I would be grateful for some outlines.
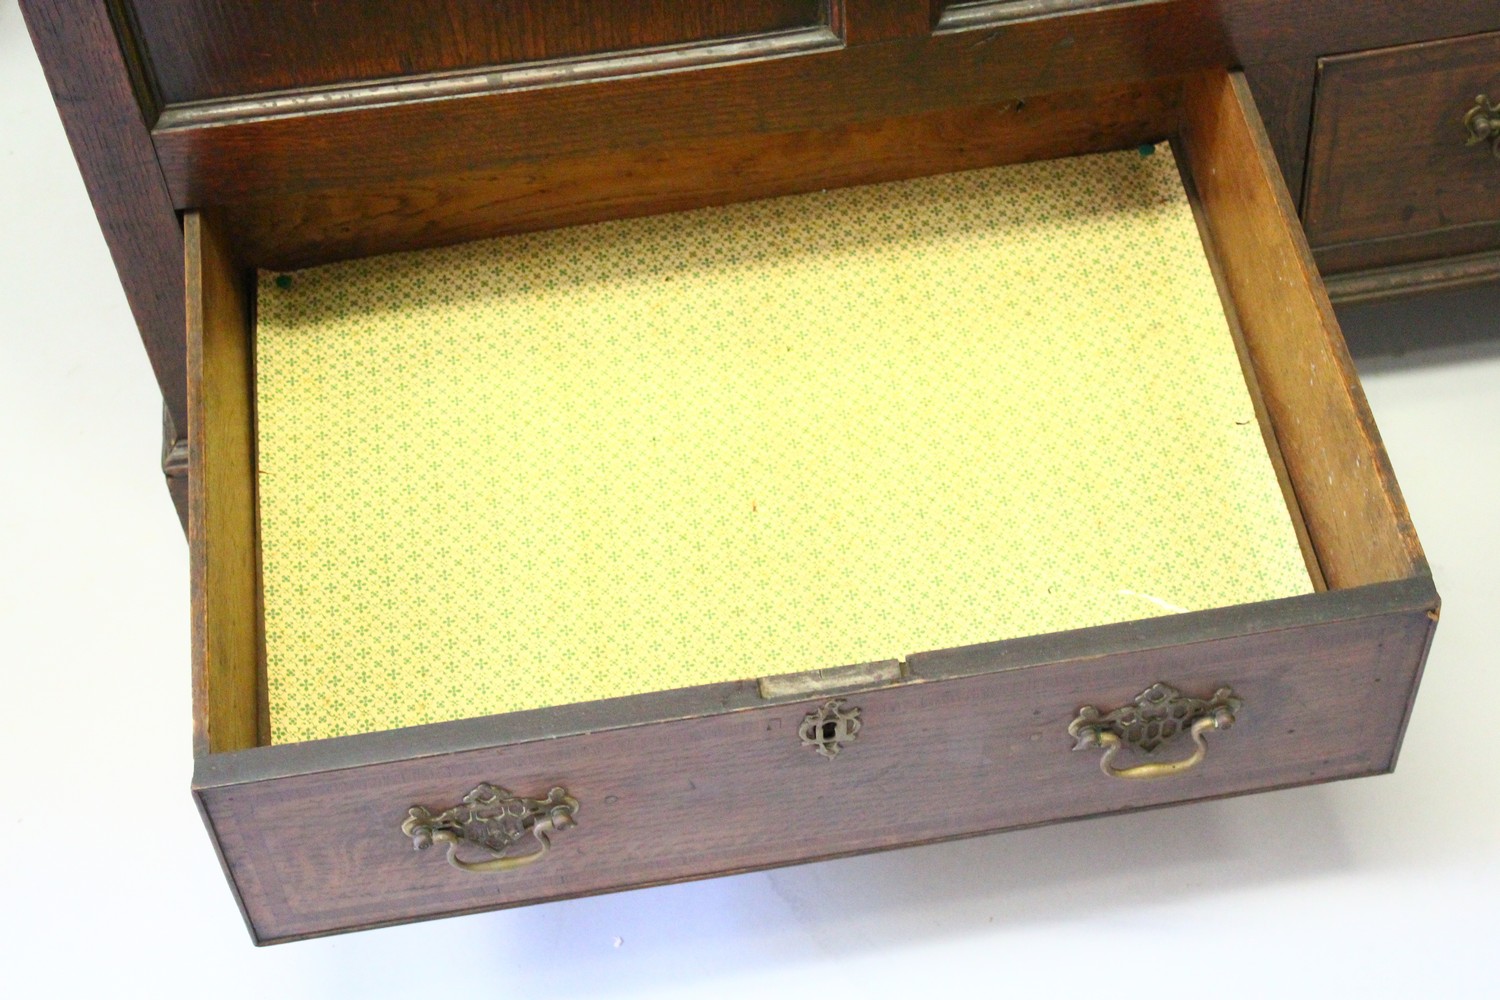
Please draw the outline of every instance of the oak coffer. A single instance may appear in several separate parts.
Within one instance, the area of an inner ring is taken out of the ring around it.
[[[256,943],[267,943],[1391,770],[1438,617],[1438,595],[1341,337],[1303,222],[1343,289],[1368,294],[1500,274],[1486,193],[1493,181],[1495,4],[1232,0],[759,0],[744,2],[390,0],[283,4],[28,0],[21,3],[163,394],[163,470],[189,533],[196,801]],[[1416,149],[1423,169],[1398,184],[1374,162]]]

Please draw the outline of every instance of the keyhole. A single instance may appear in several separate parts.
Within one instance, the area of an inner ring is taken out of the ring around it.
[[[843,701],[835,699],[826,703],[819,711],[806,716],[799,728],[799,736],[804,746],[812,747],[821,756],[830,759],[837,755],[845,745],[854,739],[859,729],[859,708],[842,709]]]

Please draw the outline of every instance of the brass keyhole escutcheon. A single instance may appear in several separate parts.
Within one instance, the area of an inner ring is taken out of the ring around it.
[[[820,709],[807,715],[798,730],[802,745],[812,748],[826,759],[832,759],[857,738],[862,726],[861,711],[858,707],[846,706],[843,699],[832,699],[824,704]]]

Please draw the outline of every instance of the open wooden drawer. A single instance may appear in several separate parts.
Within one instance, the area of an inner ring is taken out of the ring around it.
[[[1263,400],[1262,420],[1304,535],[1316,588],[1301,596],[973,645],[853,667],[685,688],[304,742],[270,745],[267,719],[249,283],[231,245],[209,215],[187,217],[194,663],[197,799],[255,939],[260,943],[727,873],[1151,806],[1388,771],[1393,765],[1437,616],[1438,597],[1246,86],[1238,75],[1218,73],[1160,84],[1153,107],[1172,109],[1184,171],[1250,382]],[[1130,131],[1103,126],[1077,138],[1075,152],[1093,152]],[[974,166],[967,137],[953,136],[949,167]],[[1156,759],[1131,750],[1172,735]],[[1134,705],[1146,722],[1111,714]],[[1021,158],[997,149],[991,162]]]

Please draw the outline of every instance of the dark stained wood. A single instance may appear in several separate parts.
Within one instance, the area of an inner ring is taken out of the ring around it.
[[[1219,259],[1233,296],[1244,335],[1311,538],[1330,588],[1344,588],[1403,578],[1425,571],[1425,561],[1337,324],[1242,74],[1205,74],[1190,80],[1185,93],[1184,141]]]
[[[839,49],[844,43],[832,28],[821,26],[799,30],[653,49],[487,69],[466,73],[365,82],[338,88],[290,91],[166,107],[157,121],[157,130],[166,131],[260,119],[355,110],[398,102],[430,101],[588,83],[597,84],[638,75],[697,71],[720,64],[779,57],[814,51]]]
[[[1303,188],[1317,65],[1311,57],[1245,67],[1244,71],[1294,203],[1300,206]]]
[[[1259,0],[1223,5],[1205,0],[1163,0],[1023,21],[1002,26],[707,68],[689,73],[651,74],[647,64],[620,78],[589,85],[504,89],[440,100],[420,81],[382,93],[379,105],[312,114],[336,97],[322,92],[298,103],[241,104],[236,119],[196,125],[164,116],[155,138],[178,205],[223,205],[323,189],[371,187],[499,169],[518,160],[600,154],[722,136],[819,130],[882,117],[916,114],[957,105],[993,104],[1053,91],[1103,86],[1213,66],[1284,61],[1401,32],[1436,31],[1463,12],[1474,22],[1500,24],[1495,8],[1459,2],[1422,18],[1365,9],[1352,21],[1342,3],[1316,7]]]
[[[1123,0],[961,0],[955,3],[944,0],[931,0],[937,23],[938,30],[959,30],[997,25],[1034,18],[1072,14],[1120,4]]]
[[[326,115],[308,114],[316,105],[292,106],[288,122],[203,126],[158,136],[163,169],[142,140],[140,98],[150,119],[160,102],[131,81],[149,74],[149,61],[120,51],[108,14],[120,1],[22,0],[22,5],[167,402],[179,423],[185,420],[180,272],[171,249],[178,241],[173,210],[310,196],[311,192],[389,189],[399,199],[403,184],[427,184],[444,191],[454,180],[528,157],[575,156],[690,143],[713,136],[828,130],[846,124],[966,105],[1002,104],[1024,96],[1177,74],[1200,66],[1275,63],[1500,29],[1500,7],[1491,0],[1449,0],[1441,4],[1371,4],[1358,0],[1164,0],[923,36],[905,0],[851,0],[846,10],[886,41],[851,45],[849,52],[751,62],[717,78],[692,72],[628,78],[592,89],[573,86],[431,103],[426,81],[408,79],[410,89],[385,96],[398,106]],[[201,5],[141,4],[147,17],[191,19]],[[319,58],[335,65],[350,58],[330,42],[354,34],[340,26]],[[238,4],[242,16],[253,18],[292,9],[286,5]],[[400,63],[404,46],[369,54]],[[162,194],[160,171],[171,175],[170,196]],[[386,3],[399,19],[411,6]],[[224,86],[224,101],[248,96]],[[802,63],[835,57],[834,68]],[[330,78],[345,76],[339,69],[314,69]],[[365,43],[358,37],[345,38],[356,51]],[[318,99],[338,100],[338,86]],[[846,24],[855,44],[865,36]]]
[[[396,77],[436,74],[494,66],[618,52],[793,30],[827,23],[826,5],[820,0],[578,0],[343,0],[299,4],[230,0],[206,0],[190,3],[137,2],[130,4],[161,98],[169,104]]]
[[[1432,624],[1424,608],[1392,609],[1377,616],[1083,660],[1017,665],[1004,644],[911,657],[912,674],[925,679],[853,695],[864,724],[858,741],[830,762],[801,746],[795,730],[819,699],[439,756],[199,790],[256,937],[264,943],[361,927],[686,879],[1201,798],[1383,772],[1391,768],[1414,674]],[[1123,782],[1103,777],[1093,753],[1072,753],[1066,727],[1083,703],[1116,708],[1159,680],[1203,696],[1228,683],[1246,700],[1242,720],[1230,731],[1213,734],[1207,760],[1199,769],[1165,782]],[[456,872],[436,851],[417,853],[398,829],[408,807],[447,808],[484,780],[530,796],[561,784],[580,800],[579,826],[555,836],[552,853],[538,865],[498,875]]]
[[[244,276],[236,266],[222,231],[204,217],[192,212],[185,219],[185,271],[189,384],[188,459],[193,472],[190,482],[188,528],[192,590],[194,745],[197,755],[254,747],[260,740],[260,634],[258,551],[256,536],[255,455],[250,317]]]
[[[1024,101],[885,119],[821,132],[738,136],[644,150],[520,164],[506,169],[409,182],[393,187],[295,193],[269,202],[241,202],[222,213],[240,257],[263,267],[287,269],[345,258],[426,247],[525,230],[700,207],[748,199],[1131,146],[1173,134],[1180,115],[1180,86],[1174,81],[1153,81],[1093,92],[1070,92]],[[1102,102],[1111,109],[1107,118],[1097,114]]]
[[[857,45],[893,39],[925,36],[930,32],[934,21],[931,8],[931,0],[832,0],[834,23],[848,44]]]
[[[138,27],[128,0],[105,0],[115,31],[118,46],[125,63],[141,114],[142,120],[147,123],[154,123],[162,111],[162,102],[146,60],[145,48],[141,43]]]
[[[24,0],[21,8],[106,241],[168,409],[179,426],[186,426],[186,392],[181,230],[137,98],[106,4],[84,0]]]
[[[286,114],[207,126],[173,127],[166,119],[154,134],[165,172],[181,206],[220,206],[332,190],[407,185],[557,158],[594,157],[718,138],[816,131],[957,107],[994,105],[1045,93],[1116,85],[1224,63],[1229,58],[1212,7],[1195,1],[1114,8],[1091,14],[1024,22],[984,40],[958,33],[705,68],[688,73],[639,74],[605,82],[392,103],[320,114]]]
[[[426,757],[631,728],[807,700],[806,696],[764,698],[758,679],[624,697],[293,744],[266,745],[235,752],[198,756],[194,769],[194,788],[204,791],[326,771],[375,766],[417,757]],[[1438,605],[1431,577],[1421,576],[1399,582],[1258,603],[1019,638],[974,646],[999,670],[1073,660],[1088,660],[1110,655],[1145,653],[1170,646],[1196,647],[1226,639],[1241,639],[1260,633],[1319,627],[1338,620],[1363,620],[1395,610],[1431,609]],[[932,680],[980,672],[936,667],[937,659],[930,659],[918,675],[906,670],[903,679]],[[881,684],[830,688],[824,697],[845,696],[887,685]]]
[[[1500,222],[1500,162],[1485,145],[1466,147],[1463,120],[1479,93],[1500,96],[1500,32],[1481,36],[1322,59],[1320,63],[1304,219],[1311,242],[1317,246],[1406,236],[1413,233]]]
[[[1435,261],[1452,256],[1483,253],[1500,247],[1500,220],[1493,222],[1419,232],[1388,238],[1322,246],[1315,249],[1315,255],[1321,270],[1326,274],[1338,274],[1387,266],[1408,265]]]
[[[1348,304],[1392,298],[1413,292],[1460,288],[1500,280],[1500,250],[1472,255],[1400,265],[1374,270],[1337,275],[1325,280],[1330,297],[1336,304]]]
[[[1240,63],[1247,66],[1308,56],[1316,58],[1342,52],[1353,52],[1416,42],[1500,30],[1500,8],[1490,0],[1442,0],[1436,3],[1348,0],[1218,0]]]

